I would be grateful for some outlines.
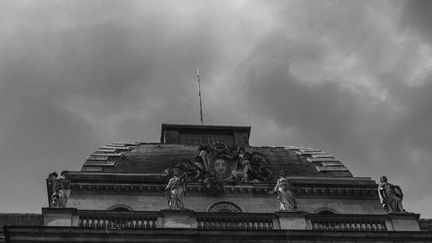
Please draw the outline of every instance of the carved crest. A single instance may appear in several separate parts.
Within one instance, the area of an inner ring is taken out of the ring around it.
[[[189,160],[183,160],[176,163],[172,169],[177,168],[180,172],[182,178],[189,182],[200,181],[208,193],[215,194],[221,194],[223,191],[223,182],[229,182],[233,183],[238,182],[248,183],[251,182],[270,182],[273,178],[273,171],[268,167],[269,162],[264,155],[258,152],[254,151],[250,153],[243,147],[239,147],[235,145],[227,145],[220,143],[210,145],[202,145],[198,147],[197,155],[193,161]]]

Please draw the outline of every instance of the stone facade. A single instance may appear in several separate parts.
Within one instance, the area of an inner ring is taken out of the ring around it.
[[[318,149],[291,146],[285,147],[254,147],[249,145],[250,127],[175,125],[162,125],[160,143],[112,143],[103,146],[89,156],[80,171],[70,171],[66,174],[72,185],[72,193],[67,196],[67,208],[53,207],[52,198],[56,189],[55,172],[47,179],[48,207],[42,209],[42,216],[27,216],[28,226],[20,226],[20,216],[10,216],[17,221],[13,224],[5,223],[0,232],[0,242],[146,242],[162,241],[167,242],[348,242],[432,242],[432,232],[420,230],[428,228],[428,220],[419,225],[419,215],[414,213],[387,213],[380,204],[377,192],[377,183],[369,177],[354,177],[345,165],[333,156]],[[275,183],[280,170],[284,171],[282,177],[295,199],[297,207],[284,211],[279,211],[279,203],[274,192]],[[180,192],[183,208],[169,209],[167,195]],[[179,192],[167,190],[168,180],[174,183]]]

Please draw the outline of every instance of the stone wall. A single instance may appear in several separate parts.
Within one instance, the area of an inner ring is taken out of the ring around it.
[[[426,231],[432,231],[432,219],[420,219],[419,222],[420,229]]]
[[[74,227],[70,228],[62,227],[5,227],[9,238],[8,242],[116,242],[204,242],[225,243],[254,242],[258,243],[279,242],[297,242],[301,243],[308,242],[351,242],[355,243],[364,242],[432,242],[432,232],[331,232],[303,231],[287,231],[283,230],[271,231],[217,230],[178,229],[114,230],[106,230],[102,231],[89,228],[82,228]]]
[[[108,195],[88,195],[75,193],[68,202],[68,206],[82,210],[108,210],[117,207],[122,207],[138,211],[157,211],[168,208],[167,200],[164,194],[146,195]],[[275,195],[263,197],[251,194],[243,194],[241,195],[226,195],[219,197],[214,197],[186,195],[184,199],[184,204],[186,208],[199,212],[207,212],[210,206],[218,202],[228,201],[235,204],[240,207],[243,212],[264,213],[272,213],[279,210],[279,203]],[[318,213],[321,211],[329,211],[340,214],[386,214],[377,200],[334,199],[330,198],[297,198],[298,208],[301,210],[312,213]]]
[[[17,225],[36,226],[43,225],[42,215],[40,214],[35,214],[7,213],[3,213],[1,214],[0,215],[0,226],[7,225]]]

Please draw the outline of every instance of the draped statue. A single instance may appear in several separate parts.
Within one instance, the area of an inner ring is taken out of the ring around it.
[[[292,187],[287,178],[286,177],[286,172],[285,170],[281,170],[279,174],[279,178],[273,191],[277,193],[277,198],[280,202],[280,211],[292,211],[297,209],[297,204],[295,199],[294,194],[292,191]]]
[[[238,163],[235,169],[231,171],[231,176],[226,179],[227,180],[234,179],[238,181],[245,182],[249,182],[250,178],[249,179],[249,174],[251,170],[251,164],[250,157],[249,153],[246,152],[244,147],[240,147],[238,151],[238,153],[237,157]]]
[[[165,188],[166,193],[167,191],[167,195],[168,205],[170,209],[184,209],[183,198],[184,198],[185,186],[186,182],[185,184],[184,178],[180,177],[179,176],[179,172],[176,168],[173,173],[173,177],[171,178],[170,179],[166,187]]]
[[[60,177],[57,176],[59,175],[55,172],[49,174],[49,182],[52,188],[53,193],[51,197],[50,207],[59,208],[66,208],[68,198],[70,197],[71,193],[72,183],[70,179],[68,177],[68,171],[62,171]]]
[[[381,203],[383,207],[388,213],[393,212],[406,212],[403,208],[402,203],[403,196],[401,188],[399,186],[391,184],[387,182],[387,177],[383,176],[380,179],[380,183],[378,187],[378,193],[380,200]]]

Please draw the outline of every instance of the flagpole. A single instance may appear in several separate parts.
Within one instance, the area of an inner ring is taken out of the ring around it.
[[[201,95],[200,82],[199,72],[199,68],[197,68],[197,75],[198,81],[199,91],[200,107],[200,117],[201,123],[203,126],[203,120],[202,105],[202,99]]]

